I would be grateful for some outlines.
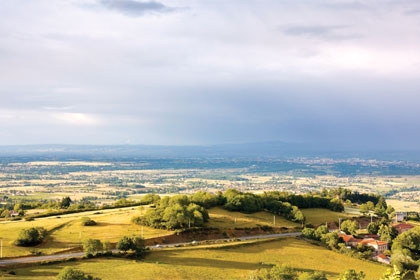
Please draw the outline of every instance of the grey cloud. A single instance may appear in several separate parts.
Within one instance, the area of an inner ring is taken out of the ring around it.
[[[323,25],[295,25],[297,26],[280,27],[281,31],[285,34],[291,36],[303,36],[312,37],[330,40],[341,40],[359,38],[362,36],[357,34],[351,33],[347,33],[346,30],[350,27],[343,25],[333,25],[329,26]]]
[[[369,9],[369,8],[366,4],[359,1],[355,1],[341,2],[334,1],[325,5],[325,6],[333,9],[342,10],[364,10]]]
[[[167,11],[170,9],[161,3],[152,1],[150,2],[142,2],[131,0],[101,0],[100,3],[110,9],[115,10],[127,15],[134,16],[140,16],[148,12],[162,12]]]
[[[420,9],[412,9],[405,11],[405,14],[408,15],[420,15]]]

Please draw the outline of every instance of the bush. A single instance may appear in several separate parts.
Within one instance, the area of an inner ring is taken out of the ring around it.
[[[56,279],[59,280],[100,280],[100,278],[93,278],[93,277],[89,275],[85,275],[85,274],[83,271],[69,267],[64,267],[57,276]]]
[[[84,226],[94,226],[98,224],[93,220],[88,217],[82,217],[81,220],[81,224]]]

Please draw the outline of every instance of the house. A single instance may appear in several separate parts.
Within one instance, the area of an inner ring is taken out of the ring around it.
[[[361,239],[357,239],[352,236],[353,235],[348,235],[343,233],[339,233],[341,234],[338,234],[338,237],[343,239],[343,240],[346,245],[346,246],[357,247],[357,245],[363,240]]]
[[[370,239],[363,239],[360,243],[370,247],[374,248],[375,255],[379,255],[384,253],[388,248],[388,242],[384,241],[381,241],[369,238]]]
[[[18,217],[19,216],[19,212],[14,210],[11,210],[9,213],[10,217]]]
[[[413,228],[414,228],[414,226],[410,224],[404,223],[400,223],[402,224],[398,224],[393,226],[398,232],[400,234],[409,230]]]
[[[396,222],[400,222],[404,221],[407,217],[408,213],[407,215],[407,212],[396,212],[395,220]]]
[[[387,256],[383,254],[379,254],[376,258],[377,261],[382,263],[387,264],[389,265],[390,263],[390,257]]]

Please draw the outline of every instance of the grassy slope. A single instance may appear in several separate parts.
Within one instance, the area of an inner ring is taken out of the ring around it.
[[[73,214],[56,217],[41,218],[33,221],[18,221],[14,222],[0,223],[0,235],[3,239],[3,257],[10,257],[26,255],[30,255],[32,251],[37,251],[46,254],[62,251],[80,245],[80,241],[89,238],[95,238],[103,241],[116,242],[124,235],[140,235],[144,234],[145,238],[148,238],[172,234],[167,231],[138,226],[130,223],[131,216],[139,215],[140,211],[136,208],[126,208],[124,209],[100,210],[101,214],[93,215],[94,212]],[[21,229],[40,226],[44,227],[51,233],[44,243],[34,247],[18,247],[13,245],[14,240],[16,240]],[[86,215],[97,222],[98,226],[87,227],[81,226],[80,219]]]
[[[130,221],[132,216],[139,215],[143,212],[137,207],[131,208],[104,210],[99,211],[102,214],[93,214],[98,211],[88,213],[81,213],[66,215],[59,217],[53,217],[38,219],[34,221],[21,221],[4,223],[0,223],[0,235],[3,239],[4,246],[3,251],[3,256],[8,257],[30,255],[32,251],[37,251],[45,254],[49,254],[60,251],[79,246],[81,240],[89,238],[96,238],[102,241],[117,242],[123,235],[134,235],[143,236],[149,238],[168,235],[174,233],[172,232],[134,225]],[[227,229],[232,228],[250,228],[263,225],[269,226],[273,226],[273,214],[262,212],[251,214],[245,214],[237,212],[230,212],[220,208],[214,208],[209,210],[210,216],[210,220],[207,226],[213,228]],[[50,235],[44,243],[35,247],[17,247],[13,245],[13,241],[17,238],[19,231],[24,228],[34,227],[42,226],[50,231]],[[305,209],[303,212],[307,218],[307,222],[316,225],[327,221],[338,221],[338,218],[342,218],[347,217],[347,214],[334,212],[323,209]],[[287,220],[280,216],[276,215],[275,219],[276,223],[276,227],[286,227],[291,228],[298,227],[301,225]],[[81,226],[80,219],[85,216],[88,216],[97,222],[98,226],[86,227]]]
[[[118,259],[95,259],[86,261],[18,269],[13,270],[18,274],[12,279],[54,279],[55,275],[66,265],[73,266],[103,280],[112,279],[220,279],[245,279],[254,270],[265,267],[269,264],[279,264],[286,263],[297,269],[306,271],[321,270],[327,273],[329,279],[335,279],[339,273],[347,269],[363,270],[366,274],[368,279],[378,279],[387,268],[378,264],[351,258],[328,250],[320,246],[312,245],[305,241],[292,238],[273,241],[220,248],[204,249],[197,248],[155,251],[149,254],[144,261],[137,262],[132,260]]]

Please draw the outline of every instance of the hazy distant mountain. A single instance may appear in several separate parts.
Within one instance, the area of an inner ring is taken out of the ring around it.
[[[14,146],[0,146],[0,157],[5,158],[15,157],[24,158],[59,159],[75,160],[80,159],[89,159],[93,160],[106,159],[125,160],[143,158],[255,158],[278,158],[315,157],[338,158],[365,158],[395,160],[408,160],[415,161],[420,160],[420,153],[417,151],[378,151],[334,149],[329,149],[325,147],[315,147],[307,144],[295,143],[273,142],[231,144],[207,146],[161,146],[139,145],[106,146],[84,145],[36,145]]]

